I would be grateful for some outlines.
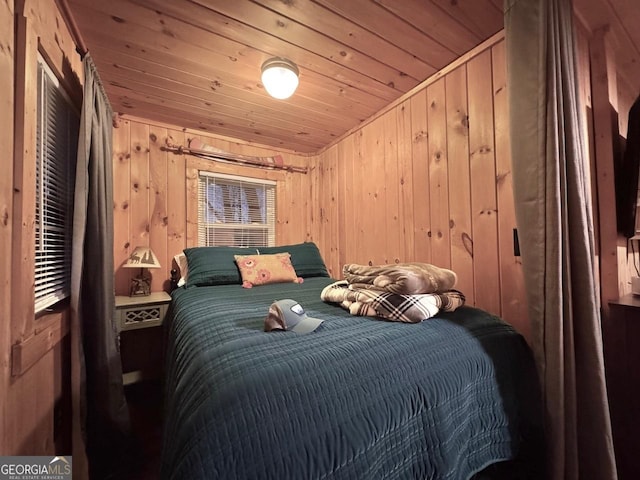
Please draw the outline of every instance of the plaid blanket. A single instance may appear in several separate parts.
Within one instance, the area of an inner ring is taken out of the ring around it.
[[[321,293],[321,299],[326,302],[339,304],[343,308],[349,311],[351,315],[379,317],[391,321],[410,323],[418,323],[434,316],[441,310],[450,312],[465,304],[465,296],[457,290],[449,290],[445,292],[439,293],[404,295],[371,289],[363,289],[355,287],[345,280],[341,280],[333,283],[324,288]]]

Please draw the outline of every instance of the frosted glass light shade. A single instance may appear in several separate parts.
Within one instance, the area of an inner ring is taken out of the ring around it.
[[[277,99],[285,99],[290,97],[295,91],[299,83],[299,72],[297,66],[292,62],[286,59],[278,58],[271,58],[263,63],[261,79],[266,91],[273,97]]]

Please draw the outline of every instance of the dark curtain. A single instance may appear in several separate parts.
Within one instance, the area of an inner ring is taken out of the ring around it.
[[[72,329],[79,370],[80,394],[77,405],[80,409],[80,421],[88,458],[90,479],[123,478],[128,465],[131,448],[130,420],[122,380],[122,368],[114,316],[113,214],[112,161],[112,111],[91,57],[87,53],[83,60],[85,80],[78,148],[74,207],[71,313]]]
[[[544,393],[549,472],[544,478],[551,480],[579,479],[610,480],[617,479],[604,370],[603,347],[595,269],[594,237],[589,186],[587,179],[581,112],[578,105],[578,84],[574,55],[572,2],[568,0],[505,0],[505,20],[512,156],[512,166],[515,206],[532,333],[532,346],[535,353]]]

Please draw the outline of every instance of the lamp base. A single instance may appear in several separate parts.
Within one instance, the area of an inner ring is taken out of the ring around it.
[[[132,278],[130,293],[130,297],[141,296],[146,296],[150,295],[151,291],[151,277],[149,273],[143,270],[138,276]]]

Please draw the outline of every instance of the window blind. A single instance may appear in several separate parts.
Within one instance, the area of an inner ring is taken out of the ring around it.
[[[35,213],[35,309],[36,313],[69,296],[70,292],[72,227],[75,168],[79,127],[79,116],[51,70],[47,67],[42,58],[38,60],[38,87],[36,141],[36,190]]]
[[[237,246],[242,247],[265,246],[273,246],[275,242],[275,182],[201,171],[199,175],[198,204],[198,245],[203,246]]]

